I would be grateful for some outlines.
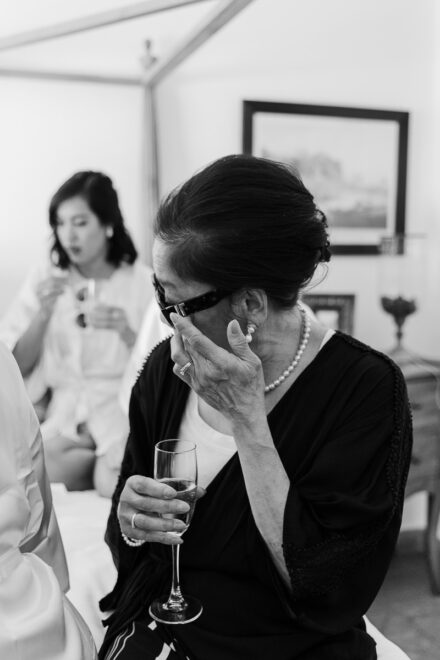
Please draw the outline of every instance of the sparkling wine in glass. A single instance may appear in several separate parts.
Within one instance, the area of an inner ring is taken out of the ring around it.
[[[172,532],[180,537],[190,524],[196,501],[197,477],[197,468],[196,445],[192,442],[176,439],[162,440],[155,446],[154,475],[155,479],[167,484],[177,491],[176,499],[181,499],[190,505],[189,511],[182,514],[162,514],[167,518],[176,518],[184,522],[186,527],[182,532]],[[179,555],[180,545],[172,545],[172,583],[169,595],[160,597],[151,603],[149,610],[150,615],[157,621],[168,624],[182,624],[191,622],[198,618],[202,612],[202,604],[195,598],[181,593],[179,574]]]

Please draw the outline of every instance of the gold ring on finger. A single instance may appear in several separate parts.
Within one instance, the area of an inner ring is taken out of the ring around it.
[[[136,511],[132,516],[131,519],[131,525],[132,529],[137,529],[136,522],[135,524],[135,520],[137,513]]]

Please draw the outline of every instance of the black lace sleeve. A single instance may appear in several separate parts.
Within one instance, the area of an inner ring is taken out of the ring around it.
[[[325,445],[318,454],[312,466],[290,488],[284,517],[284,555],[291,581],[292,595],[290,602],[295,613],[309,625],[331,632],[342,630],[364,615],[376,595],[388,568],[400,528],[405,486],[409,466],[412,442],[412,423],[404,379],[397,366],[384,358],[377,368],[371,369],[341,414],[340,425],[333,429]]]
[[[169,342],[170,337],[166,337],[155,345],[146,357],[131,393],[129,408],[129,426],[130,430],[116,487],[112,497],[112,504],[105,536],[105,540],[111,551],[115,565],[118,569],[118,581],[114,591],[101,601],[101,609],[111,609],[114,605],[112,594],[118,591],[118,585],[125,581],[126,575],[130,574],[134,567],[145,554],[147,547],[134,548],[127,545],[122,539],[117,514],[117,509],[122,491],[128,478],[134,474],[148,476],[152,474],[152,437],[151,423],[154,419],[157,395],[158,366],[161,369],[166,362],[163,357],[164,352]]]
[[[99,656],[105,657],[105,649],[114,637],[132,620],[142,613],[151,599],[163,591],[165,581],[170,572],[168,547],[157,544],[146,543],[139,547],[128,546],[122,538],[117,513],[119,501],[127,479],[132,475],[153,476],[154,445],[162,437],[173,437],[185,399],[181,396],[181,404],[177,407],[174,389],[181,381],[173,376],[169,355],[169,337],[157,344],[147,357],[131,394],[129,410],[130,431],[116,488],[112,498],[112,504],[105,537],[118,570],[117,581],[112,591],[100,601],[100,609],[104,612],[112,612],[103,625],[110,627]],[[171,419],[174,425],[168,434],[168,424]],[[166,374],[170,376],[173,386],[165,379]],[[171,392],[171,396],[164,396],[164,391]]]
[[[142,436],[143,422],[139,398],[139,382],[133,389],[130,402],[130,433],[128,438],[120,473],[116,487],[112,497],[112,504],[105,536],[105,540],[110,549],[115,564],[118,570],[118,578],[113,591],[100,601],[101,610],[106,611],[116,608],[121,587],[147,550],[149,546],[141,546],[137,548],[130,547],[123,541],[117,515],[117,510],[121,494],[127,480],[132,475],[145,473],[148,468],[146,457],[142,456],[137,438]]]

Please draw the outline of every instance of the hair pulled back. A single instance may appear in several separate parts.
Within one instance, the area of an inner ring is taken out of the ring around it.
[[[299,292],[311,279],[318,263],[328,261],[330,257],[326,218],[316,206],[313,197],[293,170],[283,164],[247,155],[230,155],[217,160],[196,174],[174,191],[162,202],[156,218],[155,235],[172,247],[171,265],[179,277],[209,284],[222,289],[234,291],[243,288],[261,288],[278,308],[289,308],[296,304]]]
[[[111,180],[108,176],[102,173],[93,171],[82,171],[76,173],[63,183],[53,196],[49,206],[49,222],[53,232],[53,243],[51,249],[51,255],[52,261],[62,268],[67,268],[70,262],[69,258],[62,246],[57,235],[57,220],[58,208],[62,202],[77,196],[85,200],[102,225],[113,229],[113,234],[108,240],[107,261],[117,267],[123,262],[133,264],[137,257],[137,251],[125,225],[119,205],[118,197]]]

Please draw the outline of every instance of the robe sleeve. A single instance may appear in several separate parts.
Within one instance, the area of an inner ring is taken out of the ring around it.
[[[412,440],[411,417],[403,375],[393,362],[377,363],[363,375],[310,465],[291,483],[284,514],[283,551],[291,582],[292,594],[287,598],[295,614],[307,625],[326,632],[336,633],[359,621],[374,599],[386,574],[400,529],[405,485],[409,466]]]
[[[69,586],[62,542],[53,508],[43,457],[43,451],[36,417],[26,393],[18,367],[10,353],[0,343],[0,426],[2,433],[0,448],[0,656],[9,660],[51,660],[57,658],[68,660],[92,660],[97,656],[91,634],[81,617],[61,591]]]
[[[19,340],[26,331],[37,314],[40,306],[36,293],[36,288],[39,281],[48,275],[49,264],[42,263],[33,269],[26,278],[16,296],[0,320],[0,339],[12,352]],[[34,404],[42,398],[48,389],[45,380],[43,359],[39,358],[35,364],[32,370],[24,379],[30,399]]]

